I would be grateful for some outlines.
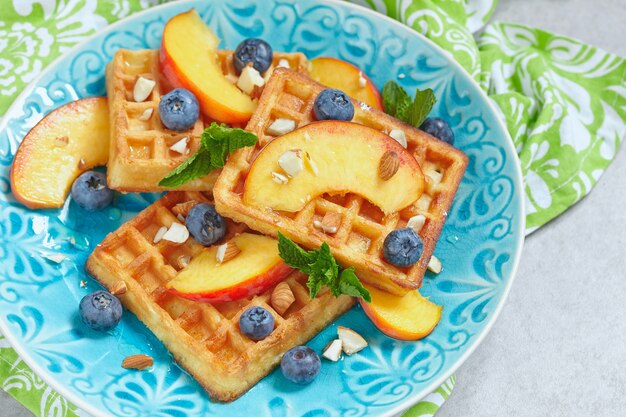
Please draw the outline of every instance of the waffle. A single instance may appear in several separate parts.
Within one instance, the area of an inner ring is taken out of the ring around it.
[[[278,229],[288,237],[306,247],[315,248],[326,240],[337,259],[345,265],[354,266],[360,278],[370,284],[399,295],[420,286],[455,194],[467,164],[467,157],[459,150],[427,134],[353,99],[355,110],[353,121],[387,133],[394,129],[405,131],[409,150],[416,158],[424,172],[426,185],[423,195],[414,203],[400,212],[384,215],[381,210],[360,196],[351,194],[332,196],[325,194],[312,200],[297,214],[258,209],[244,204],[242,196],[243,185],[252,161],[264,146],[274,138],[266,129],[278,118],[294,119],[298,128],[314,121],[312,110],[315,98],[325,87],[305,76],[280,67],[273,74],[262,95],[257,109],[245,129],[258,135],[259,140],[256,146],[242,149],[230,157],[213,190],[217,208],[220,213],[267,235],[275,235]],[[423,255],[416,264],[408,268],[399,268],[385,262],[381,253],[384,239],[392,230],[406,226],[409,219],[419,214],[425,215],[426,221],[419,233],[424,243]],[[340,213],[342,221],[335,234],[326,234],[313,225],[329,212]]]
[[[109,100],[111,127],[111,140],[107,179],[109,187],[122,191],[161,191],[167,188],[157,186],[158,182],[167,174],[196,151],[200,145],[200,136],[208,122],[200,118],[190,130],[181,132],[169,130],[162,125],[159,116],[158,107],[161,96],[167,91],[164,83],[160,82],[159,53],[155,50],[138,50],[134,51],[120,49],[115,55],[106,70],[106,83]],[[299,53],[274,53],[274,65],[265,74],[268,79],[280,59],[286,59],[290,67],[306,73],[307,63],[305,56]],[[158,81],[149,98],[142,102],[134,102],[133,91],[136,79],[140,76]],[[204,177],[182,185],[176,190],[210,190],[220,172],[214,171]],[[220,50],[217,55],[224,74],[235,84],[238,78],[232,62],[233,56],[232,51]],[[181,154],[169,148],[184,137],[189,138],[186,154]],[[143,121],[142,117],[150,108],[153,112]]]
[[[285,279],[297,300],[281,316],[272,308],[269,300],[271,291],[241,300],[212,305],[180,298],[167,291],[165,286],[189,260],[205,248],[190,238],[183,244],[176,244],[163,240],[153,244],[153,237],[161,226],[169,226],[178,219],[171,209],[177,204],[192,200],[210,203],[209,195],[198,192],[176,192],[169,193],[113,233],[109,234],[90,256],[86,265],[88,272],[109,289],[122,280],[126,283],[127,292],[119,296],[125,307],[134,313],[169,349],[178,363],[197,379],[214,400],[229,401],[238,397],[274,368],[284,352],[294,346],[303,344],[353,305],[354,300],[346,296],[335,298],[327,290],[310,301],[305,275],[295,271]],[[261,306],[273,313],[277,328],[265,339],[256,343],[244,336],[238,329],[239,316],[244,310],[253,305]],[[229,221],[229,230],[226,239],[248,228]]]

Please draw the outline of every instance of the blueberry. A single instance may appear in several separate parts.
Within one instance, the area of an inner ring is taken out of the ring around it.
[[[394,230],[386,236],[383,246],[383,255],[386,261],[398,267],[408,267],[416,263],[420,258],[423,252],[424,246],[420,236],[411,228],[404,228]]]
[[[244,311],[239,320],[239,325],[241,332],[249,338],[256,341],[264,339],[271,334],[274,328],[274,319],[271,313],[267,310],[259,306],[253,306]]]
[[[107,183],[105,174],[95,171],[87,171],[80,175],[74,182],[71,188],[71,195],[75,202],[84,209],[90,211],[94,211],[102,209],[108,206],[111,202],[113,198],[113,191],[107,187]]]
[[[249,38],[241,42],[237,47],[234,53],[233,62],[237,73],[240,74],[245,67],[250,63],[252,63],[254,68],[260,73],[263,74],[271,65],[273,58],[273,52],[271,47],[268,43],[261,39]]]
[[[120,302],[115,296],[108,292],[100,290],[85,296],[81,301],[79,307],[79,313],[82,320],[86,325],[95,330],[102,331],[107,331],[113,329],[119,322],[122,316],[122,306]]]
[[[296,346],[285,353],[281,361],[281,370],[285,378],[297,384],[303,385],[308,384],[314,380],[320,371],[321,367],[321,361],[318,355],[313,350],[306,346]]]
[[[185,89],[177,88],[162,96],[159,105],[159,114],[162,122],[168,129],[178,131],[183,131],[191,128],[195,123],[199,116],[199,104],[197,99],[193,93]]]
[[[190,233],[197,242],[205,246],[209,246],[214,244],[224,237],[227,231],[227,225],[224,219],[215,209],[213,205],[203,203],[195,205],[189,212],[186,218],[186,226]]]
[[[336,120],[351,121],[354,115],[354,108],[350,99],[343,91],[329,88],[322,91],[316,98],[314,104],[314,112],[317,120]]]
[[[448,123],[444,120],[440,118],[432,117],[434,118],[426,118],[420,127],[420,129],[429,134],[451,145],[454,145],[454,134]]]

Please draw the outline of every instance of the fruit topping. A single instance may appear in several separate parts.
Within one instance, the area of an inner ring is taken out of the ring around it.
[[[387,262],[398,267],[408,267],[413,265],[418,261],[422,254],[424,247],[422,240],[415,230],[408,228],[396,229],[389,233],[385,239],[383,246],[383,256]]]
[[[454,145],[454,134],[448,123],[444,120],[440,118],[435,117],[431,118],[426,118],[422,124],[421,123],[420,129],[429,134],[451,145]]]
[[[71,193],[72,197],[77,204],[84,209],[90,211],[94,211],[102,209],[108,206],[112,201],[114,195],[112,190],[108,188],[105,174],[94,171],[87,171],[79,176],[74,182],[71,189]]]
[[[315,100],[313,109],[317,120],[336,120],[351,121],[354,115],[354,108],[350,99],[343,91],[330,88],[319,93]]]
[[[269,311],[262,307],[258,306],[253,306],[244,311],[239,320],[239,326],[242,333],[252,340],[258,341],[264,339],[271,334],[274,328],[274,317]]]
[[[303,385],[311,383],[316,377],[318,375],[321,368],[321,361],[318,355],[310,348],[306,346],[296,346],[285,353],[281,361],[281,370],[285,378],[297,384]]]
[[[190,209],[186,219],[186,225],[188,230],[196,241],[205,246],[209,246],[214,244],[224,237],[227,231],[227,226],[223,217],[217,213],[213,205],[203,203],[196,205]]]
[[[195,95],[188,90],[181,88],[177,88],[164,95],[161,99],[159,105],[159,112],[162,123],[170,130],[183,131],[191,128],[196,122],[199,116],[199,104]]]
[[[82,298],[79,307],[79,314],[83,323],[95,330],[102,331],[107,331],[112,329],[118,324],[121,319],[123,310],[120,302],[115,296],[108,292],[100,290],[87,295]]]
[[[273,58],[273,54],[271,46],[268,43],[261,39],[249,38],[241,42],[237,47],[234,53],[233,63],[237,72],[238,73],[242,73],[245,67],[247,67],[249,63],[252,63],[253,68],[261,74],[265,72],[271,65]]]

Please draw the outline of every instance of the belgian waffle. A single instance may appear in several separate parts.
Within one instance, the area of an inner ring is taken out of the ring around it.
[[[245,129],[258,135],[257,146],[241,149],[230,157],[213,190],[217,208],[220,213],[267,235],[276,235],[277,230],[306,247],[313,248],[326,241],[339,261],[355,267],[360,278],[372,285],[400,295],[420,286],[442,228],[467,164],[467,158],[463,152],[439,140],[392,117],[354,100],[355,113],[353,121],[386,133],[398,128],[405,133],[408,144],[407,148],[417,159],[425,176],[426,186],[423,194],[415,203],[400,212],[384,215],[380,209],[361,197],[352,193],[332,196],[325,194],[312,200],[298,213],[288,213],[254,208],[245,204],[242,197],[243,185],[252,161],[265,145],[275,137],[268,132],[268,127],[278,118],[292,119],[300,127],[315,121],[312,110],[315,98],[325,87],[306,76],[280,67],[273,74],[260,99],[258,107]],[[406,226],[409,218],[421,214],[427,219],[419,234],[424,243],[424,251],[419,261],[410,268],[399,268],[385,262],[382,253],[383,240],[392,230]],[[328,212],[340,213],[342,222],[335,234],[326,234],[314,225]]]
[[[159,118],[158,106],[161,96],[167,92],[165,85],[161,80],[157,50],[126,50],[120,49],[106,68],[106,82],[111,124],[111,141],[107,177],[109,187],[122,191],[159,191],[167,189],[158,186],[158,182],[167,174],[196,151],[200,145],[200,136],[208,122],[200,118],[190,130],[181,132],[172,131],[164,127]],[[265,72],[267,79],[281,59],[286,60],[290,66],[298,71],[307,72],[307,62],[305,56],[299,53],[274,53],[273,66]],[[144,102],[134,102],[133,91],[136,80],[140,76],[157,81],[154,89]],[[206,176],[177,187],[178,190],[210,190],[220,172],[215,171]],[[232,51],[220,50],[218,54],[218,60],[226,77],[235,84],[238,78],[232,62],[233,56]],[[182,154],[169,148],[184,137],[188,138],[186,153]]]
[[[163,240],[153,243],[157,230],[178,221],[172,210],[175,205],[193,200],[200,202],[211,202],[209,195],[198,192],[170,192],[104,239],[91,254],[86,265],[88,272],[109,289],[123,280],[127,287],[127,292],[119,296],[123,304],[139,318],[169,349],[178,363],[197,379],[214,400],[230,401],[241,395],[273,369],[287,350],[294,346],[303,344],[353,305],[354,300],[346,295],[336,298],[326,290],[310,301],[306,283],[307,277],[299,272],[292,273],[286,280],[297,300],[281,315],[273,309],[270,302],[271,291],[237,301],[211,305],[180,298],[167,291],[165,285],[193,258],[205,248],[190,238],[182,245]],[[270,336],[259,342],[251,341],[239,331],[238,323],[241,313],[253,305],[263,306],[274,315],[276,326]],[[229,231],[225,240],[248,228],[229,221]]]

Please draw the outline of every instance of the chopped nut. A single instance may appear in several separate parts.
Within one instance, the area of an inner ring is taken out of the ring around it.
[[[147,108],[142,114],[137,117],[137,119],[141,121],[145,121],[149,120],[153,113],[153,108]]]
[[[274,136],[280,136],[288,133],[294,130],[296,126],[295,121],[289,119],[283,118],[277,118],[267,129],[267,133]]]
[[[41,256],[46,259],[50,261],[58,264],[62,262],[67,258],[63,255],[58,253],[52,254],[54,253],[41,253]]]
[[[435,185],[441,182],[443,175],[439,172],[433,170],[428,172],[427,175]]]
[[[80,158],[78,165],[79,170],[83,171],[87,169],[89,167],[84,159],[85,158]]]
[[[228,73],[230,74],[226,74],[225,77],[231,84],[236,84],[238,80],[238,78],[236,75],[232,74]]]
[[[189,140],[189,137],[184,137],[172,145],[169,149],[180,154],[185,154],[187,149],[187,145]]]
[[[283,170],[286,174],[293,178],[297,176],[303,169],[302,151],[298,150],[290,150],[285,152],[280,156],[278,160],[278,164]]]
[[[153,243],[156,244],[161,241],[163,237],[168,230],[168,228],[164,226],[162,226],[156,233],[153,239]]]
[[[127,291],[127,286],[125,282],[126,281],[120,280],[112,287],[110,293],[117,296],[118,295],[122,295],[126,293]]]
[[[136,355],[132,355],[125,358],[122,363],[122,367],[126,369],[130,369],[143,370],[152,367],[154,363],[153,358],[147,355],[143,354],[138,354]]]
[[[175,243],[184,243],[189,237],[189,232],[187,228],[183,225],[179,223],[174,222],[161,238],[168,241]]]
[[[378,172],[379,176],[382,180],[386,181],[390,179],[395,175],[399,168],[400,164],[399,158],[396,152],[392,151],[386,151],[381,158],[379,163]]]
[[[182,223],[185,223],[185,217],[180,214],[176,214],[178,215],[176,216],[178,220]]]
[[[172,207],[172,212],[178,216],[180,215],[183,216],[187,216],[190,210],[199,203],[198,201],[194,200],[190,200],[185,202],[177,204],[176,205]]]
[[[419,232],[422,228],[425,223],[426,219],[424,215],[417,215],[410,218],[407,223],[407,227],[411,228],[417,232]]]
[[[366,86],[367,82],[366,78],[363,75],[362,71],[359,71],[358,78],[359,87],[362,88],[363,88]]]
[[[340,359],[343,347],[343,343],[341,339],[335,339],[325,347],[322,356],[334,362],[336,362]]]
[[[182,255],[177,258],[177,262],[180,269],[184,268],[188,266],[190,262],[190,256],[184,255]]]
[[[265,81],[258,71],[249,65],[243,69],[239,78],[237,82],[237,87],[247,94],[252,94],[255,86],[262,87],[265,85]]]
[[[436,274],[438,274],[442,271],[443,267],[441,261],[434,255],[432,255],[429,261],[427,268],[432,272]]]
[[[85,288],[87,287],[87,283],[83,280],[81,280],[79,284],[79,285],[81,288]]]
[[[304,155],[305,156],[303,160],[306,167],[316,176],[318,175],[319,171],[318,167],[317,166],[308,152],[305,152]]]
[[[395,140],[405,148],[408,146],[405,132],[401,130],[397,129],[393,129],[389,134],[389,136]]]
[[[274,289],[271,295],[271,304],[274,309],[281,315],[295,302],[295,297],[289,285],[285,282],[280,282]]]
[[[58,147],[64,147],[69,143],[69,139],[68,136],[61,136],[55,138],[55,145]]]
[[[275,183],[280,184],[287,184],[289,180],[286,176],[276,172],[271,172],[272,179]]]
[[[314,226],[318,227],[320,229],[325,233],[332,234],[336,233],[341,223],[342,215],[338,213],[334,212],[327,212],[323,217],[321,222],[314,222]]]
[[[157,83],[153,80],[148,79],[140,75],[136,80],[133,91],[133,98],[135,102],[142,102],[146,100],[151,93],[153,89],[156,84]]]
[[[221,264],[229,261],[236,257],[242,251],[233,240],[219,246],[218,247],[216,253],[216,260]]]
[[[351,329],[342,326],[338,326],[337,330],[339,339],[343,342],[342,348],[345,354],[351,355],[358,352],[368,346],[367,341],[360,335]]]
[[[290,64],[289,63],[286,59],[282,58],[283,59],[280,59],[277,65],[277,68],[290,68]]]

